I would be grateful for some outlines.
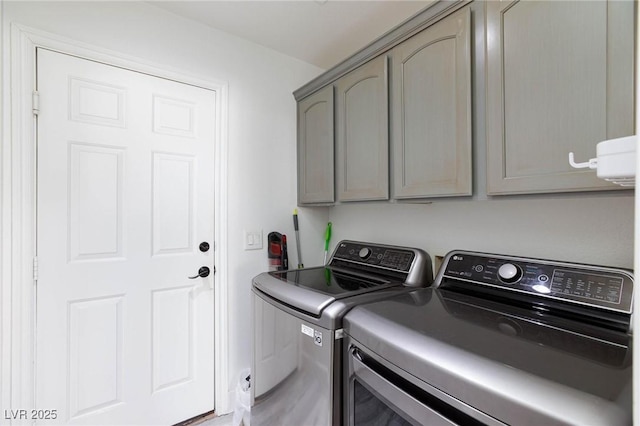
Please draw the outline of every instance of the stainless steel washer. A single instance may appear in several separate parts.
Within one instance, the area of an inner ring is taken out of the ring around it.
[[[259,426],[272,425],[340,425],[342,420],[341,409],[342,398],[341,389],[342,319],[345,313],[358,304],[387,298],[414,288],[430,285],[432,281],[431,261],[427,253],[418,249],[350,241],[342,241],[337,245],[328,266],[261,274],[253,279],[253,303],[254,321],[252,373],[251,377],[252,423]]]
[[[417,290],[353,309],[344,317],[345,343],[345,418],[348,425],[410,425],[624,425],[632,423],[632,339],[630,331],[633,288],[633,277],[628,270],[526,258],[460,251],[447,254],[432,288]]]

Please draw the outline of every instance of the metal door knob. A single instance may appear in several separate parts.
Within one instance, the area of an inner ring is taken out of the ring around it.
[[[198,275],[190,277],[187,278],[191,279],[195,279],[200,277],[204,278],[209,276],[210,272],[210,270],[208,267],[204,266],[198,269]]]

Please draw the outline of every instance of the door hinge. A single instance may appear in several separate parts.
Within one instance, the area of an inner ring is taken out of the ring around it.
[[[34,91],[32,95],[32,111],[35,116],[39,115],[40,109],[40,96],[38,91]]]
[[[33,279],[34,281],[38,281],[38,259],[39,258],[35,257],[33,259]]]

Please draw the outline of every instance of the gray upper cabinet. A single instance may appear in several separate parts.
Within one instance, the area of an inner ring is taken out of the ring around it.
[[[445,18],[395,47],[390,53],[391,71],[391,142],[393,158],[393,197],[397,199],[471,195],[472,189],[471,81],[470,12],[468,7]]]
[[[487,185],[489,194],[577,191],[618,188],[596,177],[593,171],[572,169],[568,164],[567,156],[570,151],[575,152],[577,161],[585,161],[596,156],[596,144],[603,140],[634,134],[634,3],[630,1],[502,1],[486,3],[487,140]]]
[[[337,149],[336,168],[337,198],[342,201],[387,200],[389,195],[388,106],[387,55],[382,55],[366,63],[340,78],[336,82],[336,145]]]
[[[323,204],[335,202],[334,191],[334,97],[333,86],[328,86],[305,98],[298,103],[298,189],[298,204]]]

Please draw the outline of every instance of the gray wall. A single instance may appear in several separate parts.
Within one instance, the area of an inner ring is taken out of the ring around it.
[[[352,239],[418,247],[426,250],[432,257],[445,254],[452,249],[464,249],[570,261],[633,268],[634,230],[634,199],[633,190],[602,194],[574,194],[563,196],[526,196],[480,200],[451,200],[437,201],[432,204],[404,204],[382,203],[344,204],[329,209],[333,232],[332,245],[341,239]]]

